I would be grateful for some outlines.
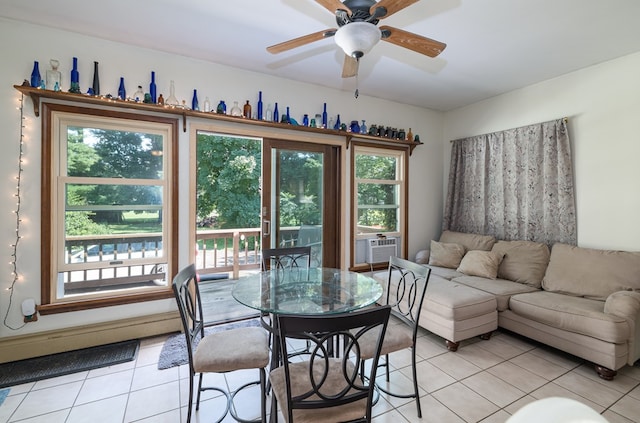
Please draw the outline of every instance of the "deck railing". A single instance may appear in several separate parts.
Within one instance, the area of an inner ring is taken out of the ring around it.
[[[71,265],[80,264],[73,269],[64,270],[65,294],[82,290],[144,283],[152,279],[156,286],[162,279],[168,285],[165,273],[167,258],[163,255],[161,234],[152,234],[81,236],[68,237],[66,245],[66,263]],[[195,261],[199,274],[203,276],[220,275],[236,280],[243,271],[258,271],[261,267],[261,233],[259,228],[242,229],[201,230],[196,232],[196,252]],[[281,246],[295,245],[300,231],[300,227],[288,227],[280,229]],[[127,259],[148,259],[150,263],[140,264],[128,264]]]

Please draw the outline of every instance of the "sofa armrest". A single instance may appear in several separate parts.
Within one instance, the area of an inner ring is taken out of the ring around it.
[[[428,264],[429,262],[430,255],[430,251],[429,249],[425,249],[417,252],[415,259],[415,262],[419,264]]]
[[[605,302],[604,311],[606,314],[610,314],[622,317],[626,319],[630,327],[631,337],[628,342],[629,354],[627,362],[632,366],[640,357],[640,292],[628,291],[619,291],[609,295]]]

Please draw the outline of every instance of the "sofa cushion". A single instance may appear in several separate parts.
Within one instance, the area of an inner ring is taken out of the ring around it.
[[[459,265],[461,260],[465,253],[465,249],[462,245],[455,243],[446,243],[434,241],[432,239],[430,246],[430,252],[429,265],[456,269]]]
[[[462,284],[495,295],[497,302],[498,311],[502,311],[507,309],[509,305],[509,298],[513,295],[527,292],[538,291],[538,290],[530,286],[502,279],[491,279],[474,276],[462,276],[451,280],[454,282]]]
[[[535,288],[540,288],[546,270],[549,262],[550,254],[549,248],[546,244],[529,241],[498,241],[493,245],[492,251],[505,255],[498,269],[497,277],[503,279],[526,284]]]
[[[496,301],[494,296],[485,292],[473,289],[461,284],[455,283],[436,276],[431,276],[428,285],[423,306],[424,309],[432,313],[450,320],[461,321],[485,315],[496,311]]]
[[[481,250],[490,251],[496,241],[494,236],[457,232],[445,230],[441,235],[439,242],[450,243],[456,243],[464,246],[466,251],[475,250]]]
[[[430,265],[427,267],[431,268],[431,276],[438,276],[448,280],[464,275],[463,273],[459,272],[454,268],[448,268]]]
[[[589,249],[562,244],[555,244],[552,249],[549,263],[542,284],[543,289],[547,291],[601,300],[605,300],[611,293],[619,291],[640,291],[640,252],[631,252]]]
[[[560,329],[588,336],[608,342],[617,343],[626,343],[630,336],[630,329],[626,319],[622,317],[604,313],[604,302],[602,301],[543,291],[532,293],[525,293],[512,296],[510,303],[510,309],[518,315]]]
[[[491,251],[472,250],[466,253],[457,269],[457,271],[470,276],[478,276],[492,279],[496,279],[498,268],[503,258],[503,254],[499,254]]]

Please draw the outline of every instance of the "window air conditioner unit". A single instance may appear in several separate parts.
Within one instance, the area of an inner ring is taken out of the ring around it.
[[[397,242],[396,238],[377,238],[368,240],[368,251],[367,262],[371,264],[377,263],[388,262],[391,255],[392,256],[397,256]]]

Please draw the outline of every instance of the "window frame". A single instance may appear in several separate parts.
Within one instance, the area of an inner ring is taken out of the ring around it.
[[[391,146],[374,146],[364,143],[353,142],[351,153],[351,224],[350,228],[351,244],[351,265],[350,270],[359,271],[371,270],[387,267],[387,263],[374,264],[356,262],[356,244],[358,240],[375,238],[370,234],[358,234],[358,189],[359,183],[370,183],[375,180],[357,178],[356,156],[364,154],[393,157],[397,159],[396,168],[396,181],[387,185],[398,185],[398,214],[397,231],[387,232],[382,232],[385,236],[399,238],[398,251],[398,257],[404,257],[407,247],[408,207],[409,159],[410,151],[402,146],[397,147]]]
[[[47,102],[43,103],[41,181],[42,206],[41,221],[41,305],[37,308],[42,315],[172,298],[171,277],[177,269],[178,221],[178,119],[144,114],[129,113],[100,109],[71,106]],[[56,298],[57,278],[61,254],[65,254],[64,248],[60,251],[60,237],[64,237],[64,231],[58,231],[65,226],[59,220],[62,209],[64,214],[64,204],[60,205],[59,186],[69,177],[60,173],[56,149],[60,146],[59,133],[59,121],[63,116],[67,121],[69,116],[76,116],[78,121],[95,121],[103,120],[111,125],[120,121],[126,122],[129,129],[128,120],[134,127],[136,122],[140,123],[140,127],[151,127],[155,124],[169,135],[163,151],[166,171],[164,175],[166,196],[163,200],[163,208],[167,215],[162,218],[166,220],[166,240],[163,236],[163,250],[166,255],[167,268],[166,272],[167,286],[141,291],[136,290],[116,292],[97,296],[80,296],[76,298]]]

